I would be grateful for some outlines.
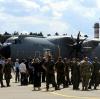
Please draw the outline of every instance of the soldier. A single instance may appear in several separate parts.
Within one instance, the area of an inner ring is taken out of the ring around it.
[[[79,66],[77,60],[78,59],[73,58],[72,63],[72,77],[73,89],[75,90],[79,90],[80,75]]]
[[[56,81],[55,83],[55,78],[54,65],[55,65],[53,59],[52,61],[51,56],[48,56],[47,60],[43,65],[44,70],[45,68],[46,74],[46,89],[48,92],[49,88],[49,84],[52,84],[55,88],[55,90],[59,89],[57,87]]]
[[[92,64],[88,61],[88,57],[85,57],[83,61],[80,62],[80,70],[82,82],[82,90],[88,90],[89,81],[91,77],[92,69],[93,68]]]
[[[91,86],[94,85],[94,89],[96,89],[99,84],[99,78],[100,66],[100,62],[99,62],[97,57],[95,57],[93,63],[93,70],[91,78],[89,85],[89,89],[91,89]]]
[[[7,87],[10,87],[10,79],[12,78],[11,71],[13,67],[12,66],[11,58],[8,58],[5,63],[4,70],[4,74],[6,82]]]
[[[45,62],[46,60],[46,58],[44,57],[42,58],[40,64],[41,62],[41,67],[42,77],[42,82],[44,83],[45,82],[46,74],[45,70],[42,66]]]
[[[0,78],[1,88],[4,87],[5,87],[3,83],[3,62],[1,58],[1,55],[0,58]]]
[[[65,68],[65,72],[66,84],[67,88],[69,84],[70,85],[71,85],[70,76],[69,78],[70,67],[70,63],[71,63],[69,59],[65,58],[64,59]]]
[[[64,62],[63,62],[61,57],[59,57],[57,62],[55,64],[55,68],[57,72],[57,84],[59,89],[61,83],[62,85],[63,83],[63,88],[65,88],[65,70],[64,72],[65,67]]]

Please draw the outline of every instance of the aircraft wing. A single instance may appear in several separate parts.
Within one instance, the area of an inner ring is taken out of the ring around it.
[[[47,39],[52,42],[61,43],[65,44],[66,45],[70,45],[74,43],[73,39],[71,37],[65,36],[56,36],[52,37],[48,37]]]
[[[100,42],[100,39],[92,39],[90,40],[86,40],[83,45],[84,47],[91,48],[89,47],[93,48],[97,47]]]

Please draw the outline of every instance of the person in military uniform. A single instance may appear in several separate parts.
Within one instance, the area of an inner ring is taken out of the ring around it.
[[[91,89],[92,84],[93,85],[95,90],[99,84],[99,79],[100,67],[100,62],[99,62],[97,57],[95,57],[93,63],[93,70],[91,78],[89,85],[89,89]]]
[[[55,64],[55,69],[57,72],[57,81],[58,89],[62,83],[63,84],[63,88],[67,87],[65,85],[65,67],[64,62],[63,62],[61,57],[59,57],[57,62]]]
[[[42,59],[41,57],[41,63],[40,61],[41,67],[41,73],[42,71],[41,76],[43,84],[45,81],[46,83],[46,72],[44,68],[41,66],[45,63],[46,59],[44,56]]]
[[[72,61],[72,65],[71,63],[72,67],[72,78],[73,90],[79,90],[80,77],[80,72],[78,63],[76,58],[73,58]]]
[[[12,78],[11,71],[13,67],[12,66],[11,58],[8,58],[5,62],[4,71],[4,75],[6,82],[7,87],[10,87],[10,79]]]
[[[93,67],[93,65],[88,61],[88,57],[85,57],[80,63],[80,71],[82,83],[82,90],[88,90],[89,80],[90,80]]]
[[[71,86],[70,76],[69,78],[70,66],[71,64],[70,59],[64,58],[65,71],[65,76],[66,84],[67,88],[70,84]]]
[[[1,88],[4,87],[5,87],[3,83],[3,65],[1,55],[0,57],[0,78]]]
[[[57,85],[55,81],[55,75],[54,66],[55,64],[53,60],[52,61],[50,54],[47,58],[46,62],[43,64],[43,68],[45,69],[46,73],[46,89],[48,92],[49,88],[49,84],[52,84],[55,88],[55,90],[59,89],[57,87]]]

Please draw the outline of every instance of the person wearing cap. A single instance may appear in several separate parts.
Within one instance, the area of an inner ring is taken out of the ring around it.
[[[96,88],[97,90],[97,86],[99,86],[100,80],[99,82],[100,77],[99,79],[100,71],[100,62],[99,62],[97,57],[94,57],[93,65],[93,69],[91,79],[89,85],[88,89],[89,88],[90,90],[93,85],[95,90]]]
[[[55,88],[55,90],[58,90],[57,85],[55,81],[55,74],[54,67],[55,63],[54,62],[51,58],[51,56],[48,56],[44,64],[43,65],[44,70],[45,68],[46,74],[46,89],[48,92],[49,88],[49,84],[52,84]]]
[[[59,89],[60,87],[60,85],[63,84],[63,88],[65,88],[65,70],[64,72],[65,67],[64,62],[63,62],[61,57],[60,56],[55,64],[55,69],[57,73],[57,84]]]
[[[80,77],[80,72],[78,63],[77,58],[73,58],[72,61],[71,67],[72,65],[71,69],[72,69],[71,73],[72,71],[72,78],[73,90],[79,90]]]
[[[19,59],[16,59],[15,66],[15,81],[16,83],[19,82],[19,67],[20,63],[19,65]]]
[[[70,59],[64,58],[65,71],[65,75],[66,85],[67,88],[70,84],[71,86],[71,82],[69,74],[70,73],[71,65]]]
[[[80,71],[82,83],[82,90],[88,91],[86,90],[88,90],[89,82],[89,81],[91,77],[93,65],[88,61],[88,57],[85,57],[80,63]]]

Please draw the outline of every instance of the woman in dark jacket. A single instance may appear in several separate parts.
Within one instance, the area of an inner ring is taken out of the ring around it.
[[[35,89],[37,86],[38,90],[40,90],[41,84],[41,66],[38,58],[37,58],[33,60],[32,65],[34,69],[33,72],[33,82],[34,90],[37,90]]]

